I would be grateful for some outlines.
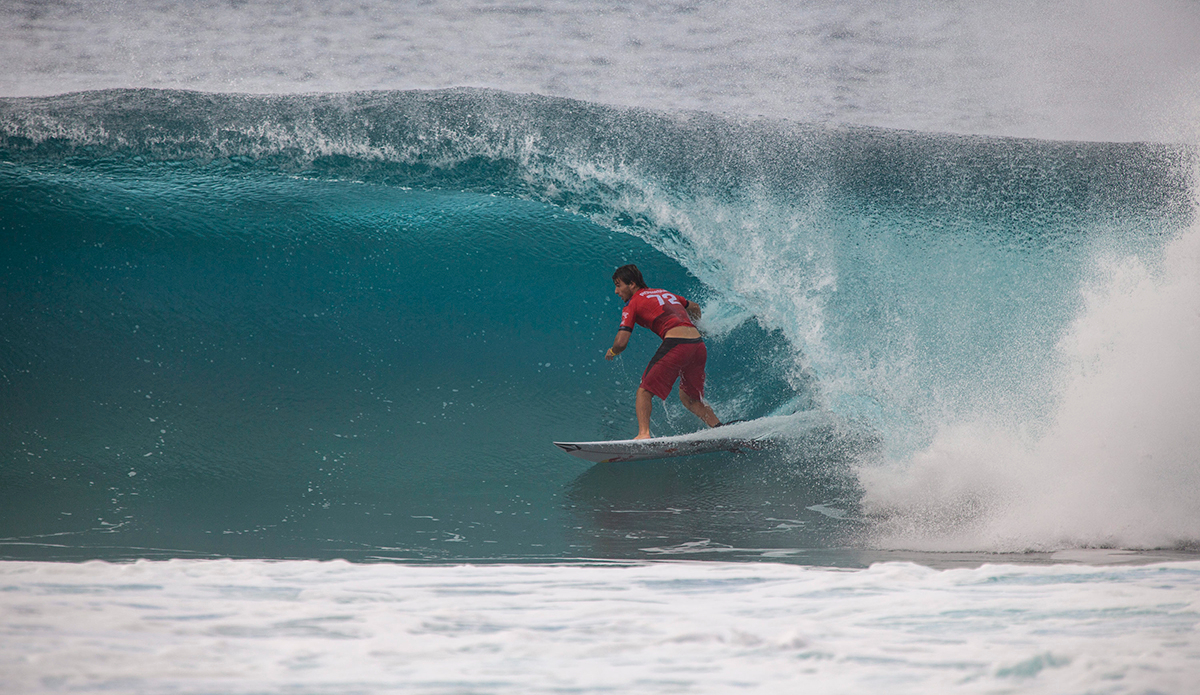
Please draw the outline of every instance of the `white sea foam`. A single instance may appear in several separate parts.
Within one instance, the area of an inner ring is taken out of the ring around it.
[[[769,564],[666,563],[620,566],[418,566],[304,562],[178,561],[125,564],[0,563],[0,691],[25,693],[117,691],[142,693],[387,692],[459,693],[622,692],[853,692],[942,693],[1187,692],[1194,685],[1200,659],[1200,562],[1133,567],[995,566],[940,571],[905,563],[888,563],[853,572]]]
[[[1200,227],[1194,227],[1165,247],[1160,265],[1134,257],[1098,261],[1095,282],[1084,291],[1084,309],[1060,344],[1063,365],[1056,411],[1045,432],[1033,437],[985,421],[944,427],[929,447],[893,467],[867,467],[859,474],[865,486],[864,508],[885,522],[877,542],[890,547],[938,549],[1042,550],[1076,546],[1164,547],[1195,544],[1200,537],[1200,325]]]

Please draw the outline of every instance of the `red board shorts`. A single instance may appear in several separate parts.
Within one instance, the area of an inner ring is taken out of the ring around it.
[[[643,374],[640,387],[664,400],[669,396],[676,380],[681,377],[680,390],[695,399],[702,399],[705,379],[706,348],[701,338],[682,339],[678,338],[666,338],[654,355]]]

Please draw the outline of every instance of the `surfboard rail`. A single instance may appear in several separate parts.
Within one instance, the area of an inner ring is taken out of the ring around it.
[[[615,440],[584,442],[552,442],[562,451],[578,458],[595,463],[611,463],[650,460],[718,452],[743,452],[765,448],[767,440],[754,438],[711,436],[697,437],[693,434],[637,440]]]

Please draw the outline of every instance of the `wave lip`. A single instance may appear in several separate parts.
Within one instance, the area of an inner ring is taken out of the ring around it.
[[[1190,148],[1163,144],[1058,142],[954,135],[717,116],[700,112],[669,113],[491,90],[463,89],[296,95],[247,95],[147,89],[113,89],[53,96],[0,99],[0,130],[7,158],[126,155],[165,160],[251,158],[295,171],[314,167],[340,173],[386,175],[388,165],[415,167],[392,175],[420,177],[478,160],[503,161],[514,167],[503,184],[546,198],[576,177],[619,186],[623,171],[650,178],[670,192],[713,195],[754,194],[765,189],[795,199],[814,186],[872,200],[968,209],[987,200],[988,213],[1010,212],[1033,200],[1045,200],[1047,209],[1142,210],[1177,206],[1181,192],[1190,191]],[[562,181],[544,180],[547,164],[561,166]]]

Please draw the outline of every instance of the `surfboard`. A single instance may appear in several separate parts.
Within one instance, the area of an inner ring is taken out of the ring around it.
[[[552,442],[561,450],[573,456],[595,463],[627,462],[696,455],[717,452],[740,452],[764,449],[768,445],[767,439],[722,432],[723,427],[688,434],[637,440],[633,439],[585,442]]]

